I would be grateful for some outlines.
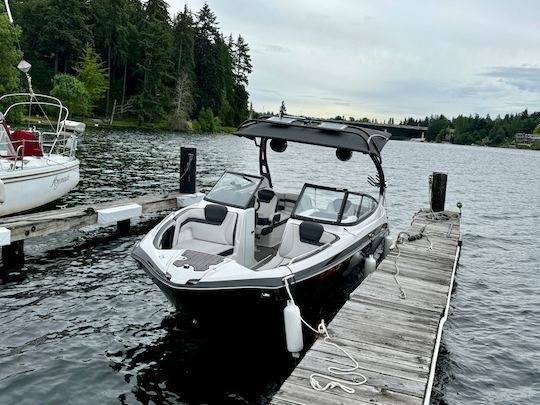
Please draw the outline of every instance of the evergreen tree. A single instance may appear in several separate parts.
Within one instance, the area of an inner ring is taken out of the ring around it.
[[[84,85],[87,91],[88,95],[89,110],[88,113],[92,113],[98,101],[100,101],[105,95],[108,89],[108,69],[104,67],[104,63],[101,58],[89,44],[87,44],[83,51],[83,54],[78,65],[73,69],[77,72],[77,77]]]
[[[37,30],[35,39],[38,51],[44,55],[53,55],[54,61],[54,73],[70,71],[74,62],[78,57],[85,44],[92,42],[92,34],[89,22],[89,3],[78,0],[47,0],[39,11],[40,19],[40,24]]]
[[[143,60],[137,65],[141,72],[141,90],[135,101],[137,115],[139,122],[159,121],[165,118],[167,114],[166,108],[170,103],[170,87],[167,85],[173,82],[171,73],[172,67],[172,31],[167,10],[168,4],[162,0],[150,0],[146,3],[145,16],[140,28],[141,46]]]
[[[130,20],[130,4],[129,0],[94,0],[91,2],[92,12],[92,20],[94,43],[96,47],[105,58],[108,72],[108,83],[106,92],[105,115],[108,115],[110,108],[110,93],[115,72],[115,67],[118,67],[124,80],[127,73],[127,64],[130,52],[130,37],[134,35],[134,30]]]
[[[234,74],[235,84],[243,85],[248,86],[248,76],[252,71],[251,58],[249,54],[249,47],[240,34],[237,40],[233,45],[233,50]]]
[[[195,63],[195,69],[197,89],[196,103],[197,111],[201,111],[207,107],[211,108],[213,112],[218,112],[221,110],[224,93],[224,76],[223,78],[224,67],[219,64],[222,62],[222,50],[219,41],[221,37],[219,34],[216,16],[205,3],[199,12],[197,19],[194,49]]]
[[[233,72],[234,80],[232,108],[234,112],[234,116],[233,120],[235,125],[239,125],[242,121],[246,119],[249,113],[248,108],[249,95],[246,89],[248,82],[248,74],[252,72],[251,58],[249,54],[249,45],[244,41],[243,37],[239,35],[236,42],[232,41],[232,35],[229,40],[229,48],[230,46],[233,62]]]
[[[1,13],[0,16],[0,53],[1,57],[0,70],[0,94],[12,92],[16,90],[19,85],[19,73],[16,67],[22,57],[22,53],[17,48],[17,43],[21,32],[19,27],[11,25],[5,13]]]
[[[21,42],[26,58],[31,64],[34,90],[48,93],[54,83],[57,94],[60,89],[73,88],[79,91],[79,83],[63,76],[52,81],[55,74],[61,72],[76,74],[87,84],[84,72],[90,66],[76,65],[87,43],[94,49],[92,66],[99,65],[98,72],[108,72],[105,97],[101,89],[98,96],[89,87],[92,106],[98,114],[109,114],[112,100],[120,100],[123,112],[138,117],[140,121],[163,121],[179,114],[178,105],[185,105],[187,88],[193,99],[193,108],[180,108],[188,114],[202,115],[203,120],[215,123],[216,119],[227,125],[237,124],[248,116],[247,77],[252,68],[247,45],[241,35],[236,42],[231,37],[228,44],[220,32],[216,16],[206,3],[195,17],[187,7],[171,21],[169,16],[167,2],[162,0],[11,0],[15,19],[23,28]],[[8,69],[9,63],[0,66],[0,84],[7,81],[10,76],[1,69]],[[8,39],[7,34],[0,37],[0,48]],[[208,107],[212,110],[212,120],[208,119]],[[2,58],[10,57],[6,51],[1,51]],[[181,121],[186,121],[185,113],[181,112]],[[89,58],[86,50],[84,58]],[[83,110],[75,106],[74,110]]]
[[[195,27],[192,14],[186,5],[183,12],[181,12],[175,17],[173,32],[173,38],[175,46],[174,53],[174,58],[176,66],[176,75],[180,76],[183,71],[188,75],[190,80],[194,80],[195,76],[194,45]]]

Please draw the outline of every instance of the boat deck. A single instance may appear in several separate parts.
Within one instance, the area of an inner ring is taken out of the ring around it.
[[[276,405],[356,404],[424,404],[429,403],[443,326],[446,318],[461,246],[460,216],[452,212],[438,213],[439,220],[432,220],[424,215],[417,215],[407,233],[416,234],[425,226],[424,232],[428,236],[411,242],[406,241],[398,245],[379,266],[377,270],[366,278],[327,327],[331,341],[341,346],[357,360],[360,367],[357,371],[367,377],[367,383],[354,387],[355,393],[348,393],[338,387],[319,392],[310,386],[311,373],[328,374],[327,367],[332,366],[342,367],[352,363],[345,355],[324,342],[322,338],[317,340],[275,396],[271,403]],[[399,269],[398,280],[405,294],[405,298],[400,298],[400,290],[394,277],[396,273],[396,262]],[[328,380],[317,377],[323,387]]]

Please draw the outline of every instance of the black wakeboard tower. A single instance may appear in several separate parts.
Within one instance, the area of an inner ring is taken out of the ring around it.
[[[379,186],[380,196],[384,195],[386,184],[382,164],[381,151],[391,136],[389,132],[384,132],[362,127],[361,123],[345,121],[322,120],[284,115],[282,116],[263,116],[257,119],[249,119],[243,122],[233,134],[242,137],[254,140],[256,144],[257,138],[260,138],[259,151],[259,166],[261,176],[267,178],[272,188],[272,183],[268,165],[266,149],[268,140],[270,140],[272,149],[278,152],[284,151],[288,141],[326,147],[335,148],[337,157],[341,160],[349,160],[353,151],[369,155],[378,171],[377,181],[369,182]]]

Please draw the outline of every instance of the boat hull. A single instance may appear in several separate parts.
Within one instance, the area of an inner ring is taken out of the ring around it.
[[[141,262],[143,268],[177,310],[187,315],[201,320],[206,319],[225,319],[234,314],[255,314],[258,318],[262,313],[272,317],[280,313],[289,298],[284,285],[268,288],[249,288],[245,287],[231,288],[185,288],[171,286],[155,274],[153,270]],[[360,247],[354,253],[333,261],[332,266],[321,272],[297,281],[290,280],[291,288],[294,299],[303,309],[309,306],[314,302],[326,299],[331,296],[346,296],[356,288],[363,279],[363,263],[357,258],[371,253],[379,254],[383,249],[377,249],[378,244],[368,244]],[[387,233],[386,227],[380,235]]]
[[[3,188],[4,202],[0,204],[0,216],[4,216],[21,212],[36,208],[56,200],[65,195],[77,185],[79,181],[79,160],[73,159],[64,163],[54,164],[50,164],[30,169],[10,171],[0,173],[1,187]]]

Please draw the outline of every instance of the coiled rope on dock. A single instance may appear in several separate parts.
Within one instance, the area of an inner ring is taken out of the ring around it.
[[[328,374],[316,373],[310,374],[309,380],[312,388],[317,391],[324,391],[338,387],[347,393],[352,394],[356,392],[352,386],[358,386],[367,382],[367,377],[357,371],[360,367],[358,362],[343,348],[335,342],[331,342],[331,339],[323,319],[315,330],[302,316],[300,316],[302,323],[319,336],[324,336],[323,342],[331,346],[340,351],[351,360],[352,364],[343,364],[344,367],[332,366],[327,367]],[[286,290],[292,303],[295,302],[289,286],[288,279],[284,280]],[[353,380],[346,380],[335,376],[349,376]],[[325,385],[321,385],[320,379],[324,379],[328,381]]]

